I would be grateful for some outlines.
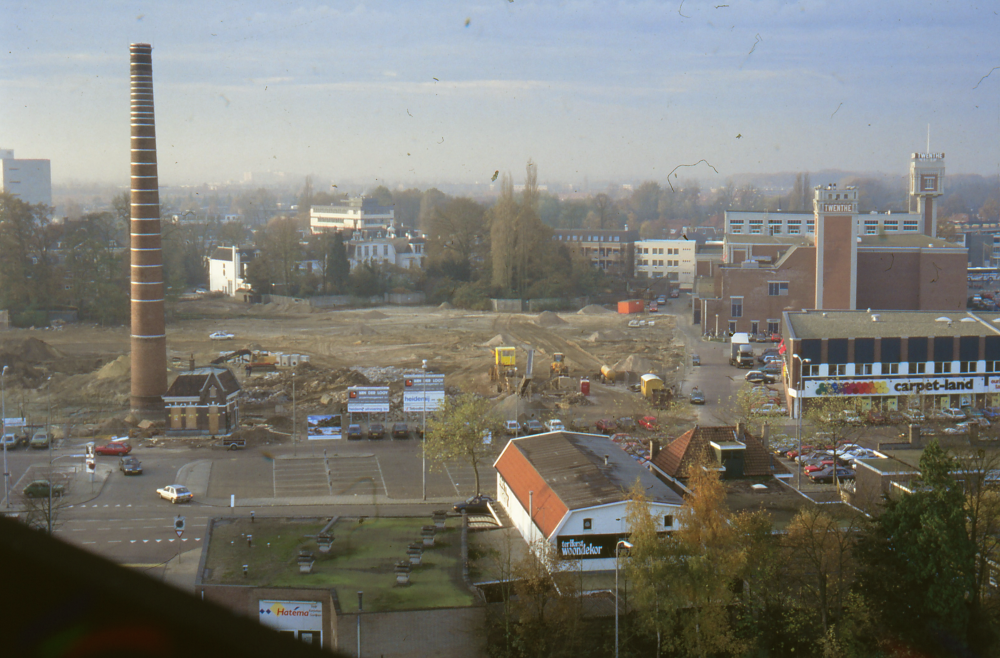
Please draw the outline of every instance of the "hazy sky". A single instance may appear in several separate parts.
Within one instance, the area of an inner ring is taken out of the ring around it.
[[[528,157],[538,163],[540,182],[660,180],[678,165],[706,159],[719,173],[702,164],[678,173],[714,184],[734,173],[848,169],[905,174],[910,151],[925,151],[927,123],[931,123],[931,149],[946,152],[948,172],[999,173],[1000,164],[1000,3],[874,0],[612,2],[499,0],[355,2],[172,1],[138,2],[99,0],[24,3],[0,0],[0,146],[14,149],[17,157],[51,159],[54,182],[127,182],[129,171],[129,42],[152,43],[161,185],[239,179],[243,172],[281,171],[328,180],[398,184],[485,182],[498,168],[521,180]]]

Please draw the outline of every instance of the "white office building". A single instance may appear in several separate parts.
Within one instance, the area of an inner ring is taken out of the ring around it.
[[[635,271],[637,277],[658,278],[667,278],[680,289],[690,291],[693,287],[696,268],[695,256],[697,243],[693,240],[650,239],[635,241]]]
[[[50,161],[46,159],[15,159],[13,149],[0,149],[0,163],[2,163],[2,177],[0,177],[0,192],[11,194],[27,203],[52,205],[51,177],[51,170]]]

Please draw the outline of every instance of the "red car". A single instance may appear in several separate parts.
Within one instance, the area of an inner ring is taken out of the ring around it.
[[[100,446],[96,446],[94,450],[96,454],[101,455],[118,456],[130,454],[132,448],[130,444],[123,442],[108,442],[110,443]]]
[[[656,418],[652,416],[646,416],[639,419],[638,424],[642,427],[648,430],[654,431],[658,429],[658,422]]]
[[[611,419],[600,419],[595,422],[595,426],[598,431],[604,434],[609,435],[614,434],[617,430],[617,424],[615,420]]]

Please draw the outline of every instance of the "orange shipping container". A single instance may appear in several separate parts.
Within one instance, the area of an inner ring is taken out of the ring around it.
[[[618,302],[618,313],[621,314],[642,313],[646,307],[642,300],[627,300]]]

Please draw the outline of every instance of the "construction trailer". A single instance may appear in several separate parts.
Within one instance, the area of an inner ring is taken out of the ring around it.
[[[515,347],[501,347],[491,348],[491,352],[493,356],[493,362],[491,365],[489,374],[491,381],[498,381],[514,375],[516,371],[516,360]]]

